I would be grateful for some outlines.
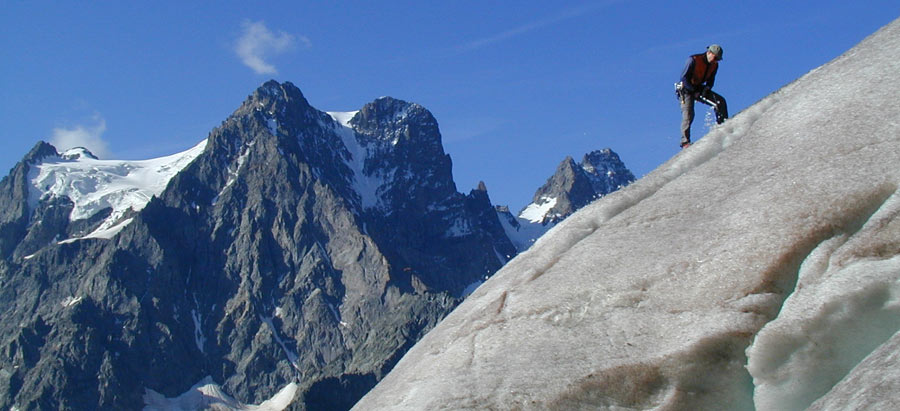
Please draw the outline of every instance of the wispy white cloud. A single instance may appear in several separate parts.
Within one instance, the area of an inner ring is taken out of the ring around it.
[[[91,125],[77,125],[71,128],[54,128],[51,138],[51,142],[57,149],[62,151],[77,147],[82,147],[86,148],[99,158],[107,158],[110,154],[107,142],[102,138],[107,128],[105,119],[98,114],[95,114],[92,119],[95,124]]]
[[[543,19],[529,23],[486,37],[469,42],[456,48],[460,52],[466,52],[475,50],[498,43],[523,35],[536,30],[557,24],[570,19],[582,16],[611,5],[622,2],[622,0],[608,0],[603,2],[589,4],[576,7],[565,8]]]
[[[295,36],[283,31],[273,32],[262,21],[256,22],[245,21],[242,25],[242,35],[236,42],[234,50],[244,64],[251,68],[258,74],[277,74],[277,69],[267,61],[268,58],[294,49],[299,45],[306,48],[311,47],[311,41],[303,36]]]

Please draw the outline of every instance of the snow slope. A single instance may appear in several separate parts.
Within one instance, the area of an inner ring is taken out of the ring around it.
[[[29,177],[31,184],[29,195],[29,208],[34,210],[40,199],[51,196],[69,197],[75,205],[69,217],[71,221],[85,219],[109,207],[113,211],[98,228],[82,238],[111,238],[132,220],[123,217],[131,210],[140,211],[154,195],[158,195],[164,190],[170,179],[185,167],[204,150],[207,141],[205,139],[194,147],[181,153],[155,159],[134,161],[114,160],[101,160],[82,154],[83,150],[71,149],[56,157],[45,158],[39,163],[31,167]]]
[[[493,276],[405,355],[389,375],[356,405],[355,409],[753,409],[767,410],[820,409],[900,409],[900,367],[896,366],[900,324],[900,35],[900,21],[894,21],[843,55],[738,114],[641,180],[594,203],[567,218]]]

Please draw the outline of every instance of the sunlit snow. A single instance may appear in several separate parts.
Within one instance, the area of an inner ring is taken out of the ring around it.
[[[557,198],[553,197],[543,197],[539,203],[531,203],[520,213],[519,217],[533,223],[539,223],[543,221],[547,214],[557,203]]]
[[[771,410],[820,409],[900,409],[900,367],[896,366],[900,337],[900,47],[900,22],[894,22],[835,60],[811,72],[730,119],[642,179],[595,202],[564,220],[482,285],[452,313],[413,347],[382,381],[356,405],[355,409],[748,409]],[[724,82],[719,87],[752,87]]]
[[[187,151],[169,156],[148,160],[131,161],[115,160],[100,160],[84,155],[76,155],[71,149],[59,157],[49,157],[32,166],[29,173],[30,188],[29,193],[29,206],[33,211],[41,199],[53,196],[69,198],[75,205],[69,216],[71,221],[89,218],[101,210],[111,208],[112,212],[102,224],[92,232],[81,238],[111,238],[132,220],[123,218],[130,210],[140,211],[154,195],[158,195],[164,190],[170,179],[198,156],[206,146],[206,139]],[[64,241],[73,241],[78,239],[69,239]]]

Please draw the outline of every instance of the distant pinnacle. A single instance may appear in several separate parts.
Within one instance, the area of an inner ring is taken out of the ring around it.
[[[24,158],[25,162],[34,164],[40,162],[44,158],[54,156],[59,156],[57,149],[52,145],[44,141],[40,141],[34,146]]]

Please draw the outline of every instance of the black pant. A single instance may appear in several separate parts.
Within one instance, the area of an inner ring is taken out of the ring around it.
[[[713,107],[716,114],[716,120],[718,124],[722,123],[728,118],[728,114],[726,100],[719,94],[707,89],[697,94],[682,93],[681,98],[681,103],[683,116],[682,123],[682,144],[690,142],[690,128],[694,118],[694,101],[696,100]]]
[[[697,100],[714,108],[716,115],[717,124],[721,124],[728,118],[728,114],[726,100],[719,94],[707,89],[699,95]]]

